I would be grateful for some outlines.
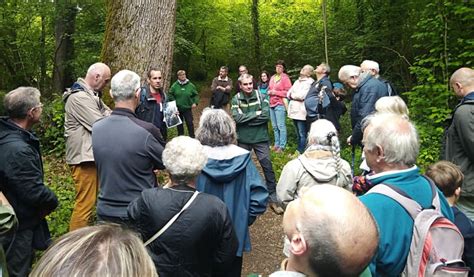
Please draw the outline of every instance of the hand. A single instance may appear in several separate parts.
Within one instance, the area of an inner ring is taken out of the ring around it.
[[[347,140],[347,144],[350,145],[351,145],[351,143],[352,135],[348,137]]]
[[[195,108],[197,106],[194,102],[194,104],[192,104],[192,108]]]
[[[256,111],[256,115],[258,116],[261,115],[262,112],[260,111]]]

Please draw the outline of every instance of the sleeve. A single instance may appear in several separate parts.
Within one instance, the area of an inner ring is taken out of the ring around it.
[[[215,91],[217,86],[217,77],[216,77],[212,80],[211,87],[211,91]]]
[[[297,190],[298,182],[300,177],[297,170],[291,167],[293,160],[286,164],[283,169],[281,173],[280,178],[277,185],[276,190],[279,201],[286,206],[289,202],[294,201]]]
[[[282,75],[280,83],[274,87],[275,94],[280,97],[282,98],[286,98],[287,96],[288,91],[291,87],[291,81],[287,75],[285,74],[286,75]]]
[[[257,91],[256,93],[258,93],[261,101],[261,111],[260,115],[258,115],[247,125],[252,126],[257,126],[265,124],[267,124],[269,119],[270,119],[270,110],[269,101]]]
[[[238,95],[236,95],[232,98],[231,107],[231,114],[237,125],[241,124],[245,124],[253,120],[258,117],[256,113],[257,112],[253,112],[243,113],[243,112],[239,106],[239,104]]]
[[[236,255],[238,247],[238,240],[235,232],[233,226],[229,212],[225,204],[221,203],[222,207],[218,208],[219,214],[223,221],[217,221],[220,226],[216,226],[216,228],[220,229],[217,246],[214,256],[215,267],[217,272],[226,272],[226,268],[231,265]]]
[[[81,91],[73,94],[68,98],[68,105],[70,109],[71,114],[77,119],[80,124],[90,132],[92,131],[92,125],[98,120],[104,117],[110,113],[110,109],[98,98],[102,105],[102,112],[100,109],[97,102],[95,102],[93,98],[88,96],[86,93]]]
[[[358,110],[359,119],[356,123],[353,129],[352,135],[352,139],[351,143],[354,145],[360,145],[362,140],[362,120],[368,115],[375,111],[375,102],[378,100],[377,95],[376,87],[371,87],[362,93],[361,92],[359,101],[360,101],[359,108],[360,106],[359,112]]]
[[[232,90],[233,86],[232,83],[232,79],[228,77],[228,85],[226,86],[225,93],[226,93],[230,94]]]
[[[153,168],[156,169],[165,169],[162,159],[163,147],[161,143],[151,134],[149,135],[148,135],[146,143],[147,147],[147,151],[151,158],[153,164]]]
[[[15,158],[10,160],[7,172],[9,176],[9,188],[14,191],[18,197],[22,202],[26,203],[32,207],[37,208],[39,213],[42,215],[46,215],[53,211],[58,205],[58,200],[54,192],[44,185],[43,180],[43,173],[40,162],[36,160],[37,154],[32,148],[25,148],[15,154]]]
[[[152,223],[150,222],[151,216],[149,210],[146,204],[144,198],[145,195],[142,191],[141,196],[132,201],[128,206],[127,211],[130,222],[132,223],[131,226],[134,226],[135,230],[141,234],[144,242],[146,238],[145,230],[146,231],[148,226]]]
[[[248,180],[250,183],[250,194],[249,217],[249,225],[251,225],[255,220],[257,216],[263,214],[266,209],[268,198],[268,192],[265,184],[260,175],[252,160],[248,165],[249,167],[248,172],[249,170]]]
[[[174,83],[170,88],[167,94],[167,102],[174,101],[175,101],[176,97],[175,98],[176,83]]]
[[[474,163],[474,118],[471,110],[474,110],[474,105],[463,105],[459,107],[455,114],[455,117],[453,123],[455,125],[458,137],[459,137],[462,148],[466,156],[470,161],[472,163]]]
[[[18,221],[16,217],[15,213],[12,207],[8,205],[6,205],[0,204],[0,235],[2,235],[15,228],[18,226]]]
[[[197,91],[196,86],[194,84],[190,83],[192,90],[192,102],[197,105],[199,104],[199,95]]]

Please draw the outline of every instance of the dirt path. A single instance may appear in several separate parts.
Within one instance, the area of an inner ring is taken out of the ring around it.
[[[281,225],[282,216],[276,215],[267,207],[267,211],[261,216],[257,220],[250,228],[252,248],[252,251],[244,254],[242,275],[246,276],[253,273],[258,275],[267,276],[278,269],[282,260],[284,257],[282,253],[283,237],[283,233]],[[204,88],[200,93],[200,105],[193,111],[194,125],[196,129],[199,124],[199,118],[204,108],[209,106],[211,94],[209,88]],[[254,154],[253,159],[260,171],[263,179],[263,177],[260,166],[257,161]]]

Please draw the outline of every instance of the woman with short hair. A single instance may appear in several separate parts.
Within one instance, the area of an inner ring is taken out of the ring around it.
[[[195,137],[203,144],[208,157],[207,163],[197,181],[197,189],[217,196],[226,203],[239,241],[239,245],[234,263],[230,267],[226,276],[241,276],[242,258],[243,252],[250,252],[250,235],[248,226],[252,224],[258,215],[263,214],[266,208],[268,193],[265,185],[251,158],[250,152],[235,145],[237,137],[235,123],[225,111],[216,109],[204,109]]]
[[[163,153],[163,162],[172,182],[165,188],[155,188],[144,190],[139,198],[132,202],[128,208],[129,219],[136,226],[148,245],[150,254],[156,266],[159,276],[210,276],[222,273],[233,260],[237,249],[237,241],[230,216],[225,204],[218,197],[205,193],[197,193],[195,187],[196,179],[207,162],[207,156],[202,145],[197,140],[184,136],[179,136],[168,142]],[[174,221],[170,219],[182,211]],[[171,223],[168,228],[163,227]]]

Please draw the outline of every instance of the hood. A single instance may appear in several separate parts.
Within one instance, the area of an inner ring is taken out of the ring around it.
[[[333,157],[331,152],[327,151],[313,150],[315,151],[307,151],[302,155],[299,156],[298,159],[306,170],[309,173],[315,178],[322,183],[331,181],[337,174],[337,167],[335,159]]]
[[[244,171],[251,160],[250,152],[235,145],[228,145],[226,146],[213,147],[205,146],[205,151],[208,155],[208,161],[205,167],[202,171],[206,176],[217,183],[228,183],[234,179],[243,171]]]
[[[86,91],[84,81],[82,78],[79,78],[71,87],[71,88],[66,89],[66,90],[63,94],[62,98],[63,102],[66,102],[68,97],[73,93],[82,90]]]

